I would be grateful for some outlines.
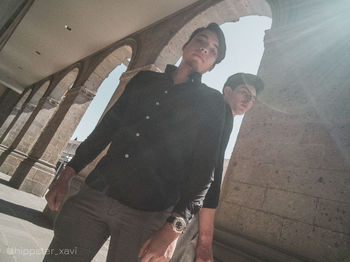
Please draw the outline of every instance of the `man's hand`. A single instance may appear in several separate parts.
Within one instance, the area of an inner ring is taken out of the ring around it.
[[[70,179],[75,175],[75,173],[74,169],[70,167],[66,167],[54,185],[45,196],[46,199],[49,207],[52,211],[57,211],[60,209],[63,202],[65,196],[68,190],[68,187]]]
[[[205,244],[198,243],[197,245],[196,252],[196,257],[195,262],[214,262],[212,249],[212,245],[211,243],[207,245]]]
[[[151,235],[151,237],[145,242],[140,251],[138,255],[142,262],[168,262],[171,258],[174,252],[179,235],[179,234],[173,231],[170,224],[166,223],[163,227]]]

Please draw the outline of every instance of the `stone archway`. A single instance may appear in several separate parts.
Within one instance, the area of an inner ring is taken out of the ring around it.
[[[109,72],[122,63],[127,63],[127,59],[131,57],[132,48],[118,45],[118,47],[96,55],[89,58],[90,61],[83,64],[82,67],[83,75],[79,75],[74,84],[65,94],[57,109],[46,125],[43,129],[40,135],[28,154],[28,158],[19,165],[10,182],[11,185],[22,190],[38,195],[43,195],[53,179],[55,174],[55,166],[75,129],[76,128],[104,78],[108,76]],[[72,76],[67,75],[61,86],[53,90],[46,101],[54,101],[62,96],[67,89],[67,83],[71,83]]]
[[[68,91],[74,84],[76,80],[79,73],[79,68],[75,67],[61,78],[54,79],[51,83],[46,94],[42,98],[34,116],[27,122],[25,127],[22,129],[21,133],[12,146],[15,150],[27,155],[33,146],[36,142],[39,136],[43,129],[54,114],[65,95]]]

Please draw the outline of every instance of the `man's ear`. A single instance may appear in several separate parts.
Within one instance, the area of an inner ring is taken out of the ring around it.
[[[229,96],[230,95],[232,91],[231,87],[227,86],[225,86],[223,90],[223,92],[225,96]]]

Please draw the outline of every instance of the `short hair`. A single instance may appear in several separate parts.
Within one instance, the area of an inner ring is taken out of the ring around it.
[[[223,32],[217,23],[211,23],[206,27],[201,27],[196,29],[191,35],[189,39],[184,45],[185,47],[196,35],[205,30],[209,30],[216,34],[219,43],[218,50],[218,54],[215,63],[217,64],[221,62],[224,58],[225,57],[226,49],[225,37]]]
[[[253,86],[255,89],[257,94],[261,93],[263,91],[264,87],[264,83],[261,78],[256,75],[251,74],[247,73],[236,73],[228,78],[225,83],[223,89],[227,86],[228,86],[233,90],[242,84],[247,84]]]

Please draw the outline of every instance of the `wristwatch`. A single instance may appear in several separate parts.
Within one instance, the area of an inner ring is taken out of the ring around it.
[[[174,216],[172,215],[171,217],[170,215],[166,221],[172,225],[172,228],[174,232],[179,233],[183,233],[186,227],[186,223],[185,219],[180,216]]]

